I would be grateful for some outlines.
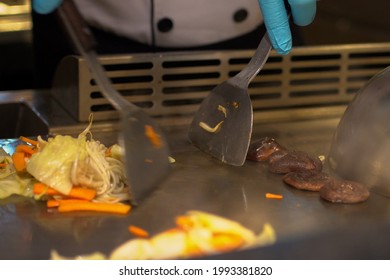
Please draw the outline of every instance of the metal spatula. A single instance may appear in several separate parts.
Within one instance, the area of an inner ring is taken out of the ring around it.
[[[211,92],[203,101],[193,119],[189,131],[189,138],[192,143],[201,150],[211,155],[225,163],[236,166],[240,166],[244,164],[250,141],[252,132],[253,116],[253,110],[250,97],[247,91],[249,84],[262,68],[269,56],[272,46],[267,33],[263,37],[254,55],[246,67],[236,75],[214,88]]]
[[[390,118],[390,66],[375,75],[357,92],[353,100],[348,106],[339,123],[331,144],[328,160],[331,170],[342,178],[357,181],[363,183],[372,188],[373,191],[390,197],[390,128],[389,124]]]
[[[95,49],[96,44],[91,32],[76,7],[72,0],[65,0],[58,9],[60,17],[71,39],[78,51],[85,59],[94,78],[102,93],[120,114],[120,130],[119,141],[125,152],[125,160],[127,176],[131,189],[132,203],[137,204],[149,194],[167,174],[170,168],[169,159],[169,148],[166,140],[160,128],[148,114],[122,97],[113,87],[98,59]]]

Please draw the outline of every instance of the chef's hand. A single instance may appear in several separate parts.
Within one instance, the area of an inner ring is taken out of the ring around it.
[[[288,18],[287,12],[284,0],[259,0],[259,3],[267,30],[272,44],[275,50],[279,53],[284,55],[289,53],[292,47],[292,38]],[[316,12],[316,0],[288,0],[291,10],[291,12],[294,23],[300,26],[305,26],[310,24],[314,19]]]
[[[55,10],[55,9],[61,4],[62,0],[32,0],[32,7],[34,11],[40,14],[48,14]]]

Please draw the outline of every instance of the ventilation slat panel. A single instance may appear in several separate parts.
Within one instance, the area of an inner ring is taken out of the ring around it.
[[[248,90],[255,111],[266,109],[279,109],[303,106],[324,106],[349,102],[360,87],[373,76],[390,64],[390,43],[381,44],[354,44],[335,46],[301,47],[293,49],[290,55],[282,56],[273,52],[262,70],[252,81]],[[187,118],[195,113],[200,103],[215,86],[238,73],[246,66],[253,54],[253,50],[182,52],[173,53],[149,54],[110,55],[99,57],[115,88],[128,100],[145,109],[150,115],[159,117],[183,115]],[[62,104],[74,112],[74,105],[78,108],[77,120],[87,121],[89,114],[93,111],[95,120],[116,119],[118,115],[99,91],[93,80],[83,59],[74,56],[72,64],[75,72],[79,73],[77,85],[72,88],[78,88],[77,96],[78,104],[66,104],[66,98],[58,96]],[[57,70],[59,77],[66,77],[69,70],[69,64],[62,71],[61,67]]]

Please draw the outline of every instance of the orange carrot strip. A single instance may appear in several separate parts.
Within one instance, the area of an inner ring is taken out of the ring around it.
[[[15,151],[17,152],[21,152],[26,154],[31,155],[35,153],[36,153],[36,151],[33,146],[29,145],[22,145],[23,144],[16,146],[16,147]]]
[[[221,252],[228,252],[236,249],[242,246],[245,242],[243,238],[239,235],[226,233],[221,233],[217,234],[214,234],[212,240],[211,238],[210,244],[217,250]]]
[[[19,139],[20,140],[24,142],[28,143],[34,146],[36,146],[40,143],[38,141],[22,136],[20,136]]]
[[[177,217],[176,218],[176,225],[180,228],[184,230],[186,230],[190,229],[194,227],[194,223],[192,219],[191,221],[191,218],[187,216],[182,215]]]
[[[47,201],[47,207],[49,208],[60,207],[58,206],[66,204],[81,203],[87,203],[90,201],[79,199],[50,199],[48,200]]]
[[[41,194],[54,195],[63,195],[63,194],[54,189],[49,187],[46,185],[42,183],[35,183],[33,187],[33,190],[34,194],[41,195]]]
[[[58,211],[62,213],[68,212],[81,211],[88,211],[105,213],[120,214],[128,214],[131,208],[130,205],[129,205],[117,203],[110,204],[112,203],[104,203],[84,202],[80,202],[78,203],[60,204],[59,208],[58,206]]]
[[[96,195],[96,190],[92,189],[85,188],[79,187],[73,187],[68,195],[65,195],[54,189],[42,183],[35,183],[33,188],[34,194],[35,194],[39,195],[43,193],[49,195],[62,195],[68,197],[82,199],[91,201]]]
[[[59,206],[60,205],[60,201],[59,200],[51,199],[49,200],[47,200],[46,205],[49,208],[54,208]]]
[[[0,163],[0,168],[8,167],[6,166],[9,164],[5,163]]]
[[[160,135],[155,132],[154,128],[150,125],[145,125],[145,134],[154,147],[159,148],[162,146],[162,143]]]
[[[105,153],[106,158],[107,157],[111,157],[112,155],[112,153],[111,148],[108,148]]]
[[[283,199],[283,196],[278,194],[268,193],[266,193],[265,196],[267,199],[279,199],[279,200]]]
[[[22,152],[14,152],[12,156],[12,160],[15,168],[18,172],[24,171],[26,167],[25,154]]]
[[[95,189],[84,188],[80,187],[73,187],[70,192],[68,196],[74,198],[89,200],[89,201],[96,197],[97,192],[96,191]]]
[[[139,227],[132,225],[131,224],[128,228],[129,232],[138,237],[145,238],[149,237],[149,233],[145,230]]]
[[[58,200],[61,205],[66,204],[81,203],[91,203],[91,201],[80,199],[58,199]]]

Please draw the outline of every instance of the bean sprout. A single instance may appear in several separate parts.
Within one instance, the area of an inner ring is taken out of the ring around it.
[[[85,149],[87,153],[86,157],[82,159],[78,158],[74,161],[71,172],[71,180],[74,185],[83,186],[96,189],[97,191],[97,196],[96,200],[108,202],[116,202],[130,199],[129,198],[127,186],[128,186],[122,161],[113,157],[107,156],[106,157],[108,148],[99,142],[92,139],[92,134],[90,131],[92,120],[90,117],[90,125],[79,135],[79,139],[89,136],[90,139],[86,141]]]

